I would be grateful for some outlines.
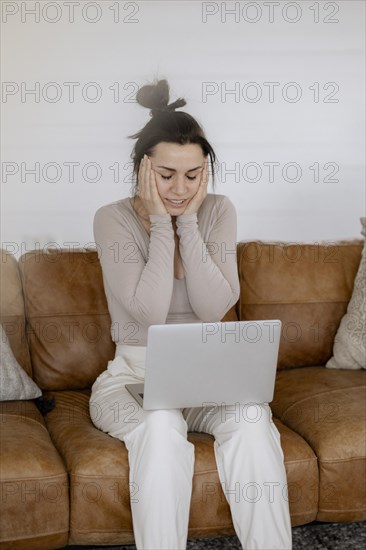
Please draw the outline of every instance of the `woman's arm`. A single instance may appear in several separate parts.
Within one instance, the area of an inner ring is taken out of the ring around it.
[[[224,196],[218,208],[217,218],[209,236],[208,242],[204,243],[198,227],[197,213],[186,215],[177,216],[177,233],[180,239],[180,252],[185,273],[188,294],[193,311],[203,322],[220,321],[228,310],[237,302],[240,292],[240,286],[237,267],[236,245],[237,231],[237,217],[235,207],[228,197]]]
[[[123,218],[115,213],[111,207],[107,206],[100,208],[95,214],[93,227],[94,231],[94,238],[98,248],[98,256],[102,267],[103,279],[113,295],[123,306],[135,320],[146,326],[153,324],[164,324],[169,310],[173,290],[174,274],[174,250],[175,246],[174,235],[170,214],[156,215],[150,215],[150,238],[147,263],[145,260],[128,225],[123,223]]]

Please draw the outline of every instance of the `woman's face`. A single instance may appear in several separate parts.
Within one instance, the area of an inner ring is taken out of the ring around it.
[[[200,182],[205,159],[202,149],[199,144],[188,144],[182,145],[174,143],[161,142],[155,146],[151,157],[151,164],[154,171],[158,192],[165,206],[168,213],[172,216],[176,216],[183,212],[189,201],[197,192]]]

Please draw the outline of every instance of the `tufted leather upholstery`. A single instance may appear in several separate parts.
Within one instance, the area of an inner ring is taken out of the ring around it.
[[[17,262],[10,254],[2,253],[1,275],[3,280],[0,315],[18,361],[48,395],[55,397],[56,407],[43,418],[32,401],[1,403],[2,422],[1,427],[3,461],[2,480],[1,549],[33,548],[37,550],[59,548],[66,544],[127,544],[134,543],[129,500],[128,456],[125,444],[96,429],[90,419],[88,405],[91,385],[114,356],[114,345],[110,337],[110,319],[104,294],[101,270],[96,251],[92,250],[49,250],[27,252]],[[357,240],[318,244],[238,242],[238,270],[241,283],[240,299],[222,320],[282,319],[283,326],[274,399],[271,406],[285,456],[292,526],[314,521],[353,521],[365,519],[365,395],[366,372],[327,369],[323,366],[331,355],[334,336],[352,293],[353,282],[360,261],[363,241]],[[218,478],[211,434],[189,432],[188,439],[195,444],[195,467],[189,525],[189,538],[234,533],[230,511]]]
[[[238,265],[241,288],[238,310],[238,314],[241,320],[264,319],[281,319],[283,325],[279,356],[278,369],[325,364],[332,354],[334,337],[342,317],[346,311],[352,292],[354,279],[359,265],[362,248],[358,242],[339,242],[327,244],[266,243],[259,242],[238,243]]]

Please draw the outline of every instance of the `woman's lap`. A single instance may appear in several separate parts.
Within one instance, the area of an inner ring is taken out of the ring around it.
[[[268,403],[258,404],[254,403],[243,405],[237,403],[233,405],[210,403],[204,403],[202,407],[193,407],[151,411],[144,410],[135,400],[125,387],[126,384],[143,382],[143,377],[135,374],[130,367],[125,368],[123,364],[115,360],[109,363],[109,367],[98,378],[93,385],[90,401],[90,412],[91,418],[96,427],[112,436],[123,440],[126,435],[149,418],[151,424],[154,418],[161,424],[162,419],[172,419],[165,426],[171,425],[173,429],[178,427],[182,430],[206,433],[216,436],[245,431],[249,438],[252,434],[255,439],[262,433],[267,436],[274,437],[280,448],[280,438],[279,433],[272,420],[272,413]]]

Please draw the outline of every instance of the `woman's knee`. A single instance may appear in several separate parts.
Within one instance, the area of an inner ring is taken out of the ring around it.
[[[136,430],[130,430],[124,439],[126,446],[129,450],[136,449],[143,446],[144,452],[148,454],[151,458],[158,457],[162,464],[170,461],[174,457],[179,464],[181,458],[184,462],[188,456],[190,461],[194,460],[194,445],[187,438],[188,429],[187,424],[180,411],[171,409],[169,410],[163,410],[145,411],[144,419]]]
[[[273,422],[272,417],[272,412],[268,404],[269,403],[249,403],[245,404],[237,403],[233,405],[221,405],[216,413],[216,431],[224,430],[237,431],[254,431],[258,434],[259,431],[263,431],[267,432]]]
[[[158,410],[154,410],[148,411],[144,420],[146,431],[150,434],[166,436],[168,440],[172,433],[178,433],[186,438],[188,430],[187,422],[184,418],[180,409],[160,409]]]

